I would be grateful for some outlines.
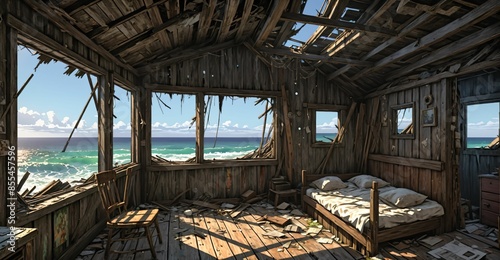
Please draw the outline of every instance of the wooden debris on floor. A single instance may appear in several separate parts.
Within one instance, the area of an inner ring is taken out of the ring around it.
[[[343,244],[341,240],[316,221],[305,214],[294,204],[289,204],[286,211],[276,210],[269,200],[263,199],[252,204],[244,202],[242,198],[214,199],[205,196],[192,200],[179,200],[175,205],[167,203],[161,203],[159,221],[163,236],[166,236],[166,244],[158,244],[158,239],[154,237],[158,255],[163,255],[162,259],[177,259],[177,255],[185,255],[187,260],[197,255],[196,259],[225,259],[229,258],[276,259],[363,259],[363,255]],[[429,252],[435,250],[435,254],[447,254],[444,250],[459,243],[476,250],[472,252],[476,255],[482,253],[486,254],[486,259],[496,259],[500,252],[496,247],[491,247],[456,231],[453,235],[445,234],[438,236],[423,236],[387,243],[381,249],[381,254],[370,259],[435,259]],[[106,238],[106,229],[94,241],[83,250],[78,259],[102,259]],[[147,243],[146,241],[139,241],[134,244],[122,244],[123,250]],[[478,229],[484,233],[490,228],[476,223]],[[127,257],[145,259],[150,256],[136,254]],[[140,208],[158,207],[153,204],[140,204]],[[496,235],[496,229],[488,233]],[[455,244],[445,246],[455,240]]]

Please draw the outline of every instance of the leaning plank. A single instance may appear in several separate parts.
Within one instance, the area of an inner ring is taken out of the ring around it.
[[[280,18],[283,12],[286,8],[288,4],[289,0],[283,0],[279,1],[274,1],[271,9],[270,14],[267,19],[259,33],[256,39],[255,44],[256,47],[259,47],[263,44],[270,34],[274,29]]]

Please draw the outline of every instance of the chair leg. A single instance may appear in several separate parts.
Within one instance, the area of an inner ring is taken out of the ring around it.
[[[105,254],[104,258],[107,259],[109,259],[109,255],[112,243],[113,231],[113,229],[109,228],[108,236],[106,245]]]
[[[160,230],[158,219],[159,218],[155,218],[155,225],[159,240],[160,244],[162,244],[162,236]]]
[[[157,259],[156,253],[153,242],[151,234],[151,231],[149,230],[149,226],[145,227],[144,227],[150,248],[151,254],[152,252],[153,259]]]

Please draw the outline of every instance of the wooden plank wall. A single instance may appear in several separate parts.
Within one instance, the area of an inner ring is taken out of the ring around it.
[[[465,120],[466,116],[466,105],[471,104],[485,102],[500,102],[500,71],[492,71],[492,72],[460,78],[457,82],[460,95],[461,107],[461,113],[459,117],[459,123],[462,127],[461,131],[462,147],[460,159],[460,166],[459,170],[461,183],[461,197],[471,200],[472,205],[479,206],[480,188],[478,175],[493,172],[500,166],[500,150],[466,149],[466,131],[467,129]]]
[[[333,83],[327,82],[324,76],[316,71],[304,71],[297,60],[292,60],[281,66],[271,61],[275,66],[271,68],[243,45],[241,45],[201,56],[201,57],[167,66],[146,76],[145,81],[153,91],[176,92],[180,89],[187,92],[191,88],[194,93],[224,88],[224,93],[246,95],[277,97],[278,139],[278,146],[277,158],[282,158],[286,140],[283,121],[288,117],[292,134],[291,139],[293,150],[291,182],[296,186],[300,181],[300,175],[302,168],[311,171],[316,170],[328,152],[329,145],[321,147],[312,147],[313,137],[306,132],[306,127],[312,128],[311,110],[304,106],[304,103],[319,105],[342,105],[348,107],[353,100]],[[231,167],[215,167],[210,163],[200,164],[190,170],[173,170],[167,165],[150,167],[148,178],[150,187],[158,186],[148,198],[159,200],[170,200],[189,187],[198,191],[206,191],[212,196],[224,198],[238,196],[248,188],[256,189],[260,192],[267,191],[268,179],[274,175],[278,165],[277,160],[271,165],[265,162],[252,161],[251,166],[244,166],[246,162],[231,163]],[[347,133],[342,145],[336,148],[326,167],[326,171],[349,172],[357,168],[357,162],[349,155],[354,147],[354,123],[353,119],[349,128],[353,131]],[[282,84],[286,89],[289,112],[284,116],[280,93]],[[287,176],[285,163],[289,158],[284,159],[281,174]],[[198,194],[188,193],[187,198],[193,198]],[[341,115],[345,118],[348,111],[342,111]]]
[[[410,188],[426,195],[442,204],[445,209],[445,220],[441,232],[452,230],[457,227],[457,208],[459,197],[457,192],[458,186],[458,173],[454,169],[456,164],[451,143],[455,135],[451,126],[453,113],[451,109],[452,105],[451,96],[453,92],[448,79],[434,83],[397,92],[390,93],[380,97],[380,106],[377,124],[382,124],[382,116],[387,111],[388,118],[387,125],[382,125],[379,142],[372,154],[387,155],[389,159],[379,160],[369,160],[368,167],[368,173],[375,175],[387,180],[395,186]],[[415,137],[411,139],[396,139],[390,137],[391,106],[407,103],[415,101],[415,108],[413,112],[415,116]],[[427,127],[422,126],[420,114],[423,109],[437,107],[437,126]],[[406,158],[422,159],[443,164],[442,170],[428,168],[423,164],[413,164],[405,165],[399,163]],[[367,102],[367,110],[371,115],[374,99]],[[423,98],[431,94],[434,101],[427,105]]]
[[[100,233],[105,226],[105,217],[98,191],[96,185],[83,191],[84,196],[77,193],[64,195],[60,198],[52,199],[41,205],[36,206],[41,210],[30,211],[29,214],[22,213],[18,213],[18,226],[29,227],[38,229],[38,234],[35,240],[35,259],[74,259],[85,247],[89,243]],[[69,241],[66,245],[57,247],[54,241],[55,231],[54,223],[56,214],[59,210],[67,210],[68,214],[68,226],[67,233]],[[119,173],[118,184],[119,187],[124,187],[125,183],[125,172]],[[132,199],[132,201],[139,201],[138,195]],[[134,170],[138,171],[140,169],[137,165]]]

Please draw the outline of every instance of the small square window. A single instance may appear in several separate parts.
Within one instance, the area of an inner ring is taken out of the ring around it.
[[[414,128],[415,117],[414,112],[414,103],[407,103],[402,105],[392,106],[391,109],[391,134],[393,138],[414,138],[415,129]]]

